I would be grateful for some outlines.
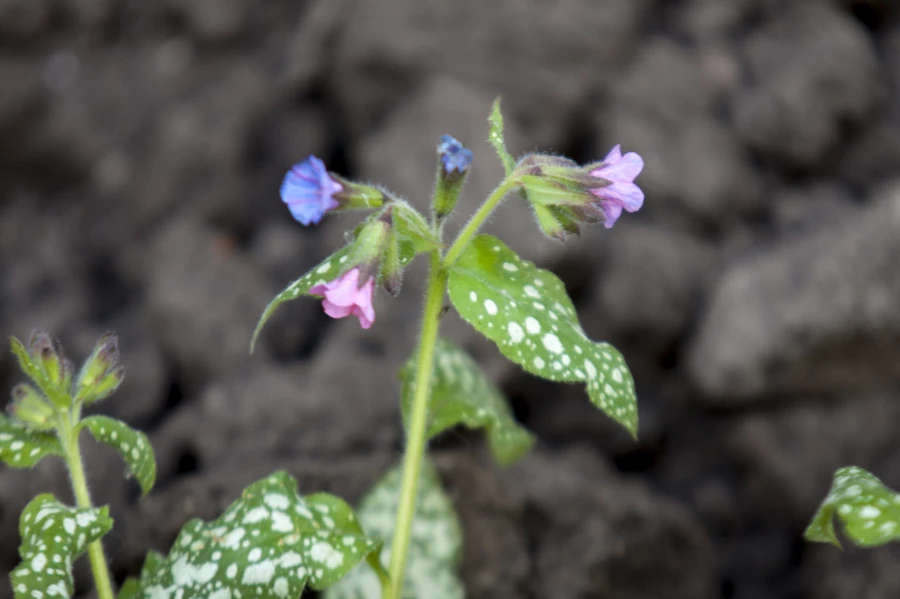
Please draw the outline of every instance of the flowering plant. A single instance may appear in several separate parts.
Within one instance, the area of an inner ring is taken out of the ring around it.
[[[281,292],[265,309],[252,342],[279,304],[306,295],[322,297],[324,311],[334,319],[355,315],[364,329],[375,321],[372,299],[377,283],[393,294],[398,294],[403,271],[417,254],[427,254],[430,266],[418,348],[401,371],[403,408],[407,445],[402,465],[388,473],[358,509],[365,530],[391,545],[387,577],[357,569],[326,593],[330,599],[371,595],[380,582],[382,598],[462,596],[453,552],[442,549],[460,545],[458,523],[424,455],[428,440],[455,425],[486,429],[494,459],[505,465],[529,451],[534,438],[515,422],[502,395],[463,350],[439,336],[439,318],[445,307],[445,297],[464,320],[497,345],[502,354],[529,372],[553,381],[585,383],[591,401],[634,435],[638,429],[634,383],[620,353],[608,344],[589,340],[578,322],[574,306],[557,276],[523,259],[499,239],[479,233],[480,226],[504,199],[511,195],[528,202],[543,233],[558,240],[579,232],[581,224],[601,222],[610,229],[624,211],[634,212],[642,206],[644,194],[634,181],[644,166],[640,156],[614,147],[601,162],[582,166],[559,156],[532,154],[515,161],[505,148],[498,101],[490,117],[490,139],[505,167],[506,175],[449,245],[443,240],[445,220],[453,213],[473,160],[472,152],[447,134],[437,144],[437,175],[430,219],[390,192],[351,183],[328,171],[315,156],[295,166],[285,179],[281,197],[301,224],[317,223],[327,214],[350,206],[373,208],[350,242]],[[439,536],[452,540],[435,551],[432,544],[415,541]],[[302,185],[296,184],[297,173],[315,173],[304,175]],[[361,200],[380,196],[378,204]]]
[[[612,227],[622,214],[640,209],[644,195],[634,181],[644,165],[640,156],[614,148],[601,162],[582,166],[559,156],[532,154],[515,161],[505,148],[499,102],[495,102],[490,118],[490,140],[505,167],[505,176],[450,244],[444,241],[444,224],[455,209],[473,161],[472,151],[446,134],[437,144],[437,175],[429,218],[389,191],[341,178],[313,156],[291,168],[281,187],[281,196],[296,221],[313,226],[331,213],[355,209],[371,211],[344,246],[278,294],[265,309],[251,340],[251,351],[265,323],[281,303],[307,295],[320,298],[325,312],[332,318],[356,317],[362,329],[372,328],[376,320],[373,297],[379,286],[394,296],[400,292],[404,270],[419,253],[427,255],[429,270],[418,346],[401,369],[401,406],[406,432],[405,459],[378,482],[355,512],[339,498],[324,493],[300,497],[294,480],[280,472],[255,483],[214,522],[188,521],[167,556],[150,553],[139,578],[127,580],[118,598],[297,598],[306,587],[325,591],[329,599],[360,597],[439,599],[464,596],[457,574],[462,538],[454,510],[426,456],[427,441],[456,425],[485,430],[494,460],[505,466],[529,452],[534,437],[516,422],[504,397],[464,350],[438,335],[446,299],[465,321],[496,345],[502,354],[532,374],[557,382],[583,383],[591,402],[635,436],[639,428],[634,383],[621,354],[609,344],[590,340],[581,327],[561,279],[521,257],[499,239],[478,232],[487,218],[508,195],[528,203],[545,235],[562,240],[588,222]],[[146,437],[121,422],[101,416],[81,417],[82,407],[109,396],[123,379],[114,336],[104,337],[77,376],[55,341],[38,333],[27,348],[13,339],[13,351],[33,384],[15,387],[10,417],[0,419],[0,459],[16,467],[29,467],[50,454],[63,457],[70,469],[77,507],[67,507],[48,494],[36,498],[22,514],[22,564],[11,574],[17,598],[70,597],[73,591],[71,560],[88,551],[99,599],[113,599],[113,589],[99,539],[113,526],[106,509],[91,506],[79,448],[79,432],[86,428],[97,440],[117,448],[146,493],[155,481],[155,460]],[[355,567],[364,560],[370,568]]]

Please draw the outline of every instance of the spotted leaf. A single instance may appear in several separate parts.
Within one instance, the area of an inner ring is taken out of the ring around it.
[[[503,164],[506,174],[509,175],[515,166],[515,161],[506,149],[503,131],[504,127],[502,114],[500,108],[500,99],[499,97],[494,101],[489,118],[489,141],[494,148]]]
[[[163,597],[252,597],[256,599],[296,599],[307,586],[317,589],[328,587],[344,576],[362,560],[380,549],[381,542],[364,535],[350,507],[339,498],[325,493],[300,497],[295,479],[283,472],[278,472],[249,486],[235,502],[215,521],[192,520],[182,528],[168,556],[149,555],[141,574],[140,585],[144,599]]]
[[[307,273],[292,283],[275,297],[266,307],[254,331],[251,342],[251,352],[253,351],[260,332],[268,320],[282,303],[293,300],[308,294],[309,289],[313,286],[334,280],[349,270],[352,266],[348,261],[354,248],[353,244],[349,244],[327,258]]]
[[[878,546],[900,538],[900,495],[883,485],[879,479],[861,468],[852,466],[838,469],[835,473],[831,489],[805,532],[805,538],[810,541],[832,543],[840,548],[840,543],[835,533],[833,521],[835,515],[843,522],[845,531],[854,544],[865,547]]]
[[[21,562],[12,572],[10,576],[16,599],[55,598],[67,598],[73,595],[72,562],[86,551],[88,544],[100,538],[112,528],[113,522],[106,507],[97,509],[77,509],[61,504],[51,494],[42,494],[33,499],[22,512],[19,529],[21,538],[19,550]]]
[[[575,309],[560,279],[550,272],[522,259],[496,238],[488,235],[479,235],[472,240],[459,259],[450,269],[449,292],[452,303],[461,316],[480,332],[496,343],[503,354],[529,372],[553,381],[586,383],[590,400],[608,415],[621,424],[633,435],[637,434],[638,418],[633,380],[621,354],[609,344],[588,339],[578,321]]]
[[[133,429],[121,421],[105,416],[91,416],[81,421],[80,426],[88,429],[97,441],[109,445],[118,451],[128,466],[131,473],[137,480],[144,494],[148,493],[154,484],[156,476],[156,464],[153,449],[146,435]]]
[[[463,599],[464,591],[457,574],[459,566],[462,541],[461,529],[451,501],[444,491],[433,467],[427,461],[422,471],[416,511],[412,527],[402,599]],[[368,534],[380,539],[387,544],[392,540],[402,481],[402,468],[396,467],[388,472],[370,491],[360,504],[357,514],[362,525]],[[325,599],[350,599],[380,597],[379,581],[371,570],[358,568],[325,592]],[[389,558],[388,550],[381,553],[386,565]]]
[[[33,431],[0,413],[0,460],[12,467],[19,468],[28,468],[33,466],[45,457],[50,455],[63,456],[62,448],[56,436],[50,433]]]
[[[533,436],[515,421],[506,400],[471,357],[463,350],[448,340],[439,339],[435,351],[429,412],[429,425],[427,434],[429,439],[454,426],[461,425],[474,429],[485,427],[493,457],[502,465],[509,465],[529,451],[534,441]],[[407,418],[413,400],[416,357],[412,356],[401,370],[402,389],[402,407]]]

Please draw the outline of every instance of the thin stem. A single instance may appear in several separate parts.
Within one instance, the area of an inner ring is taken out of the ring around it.
[[[439,328],[439,318],[446,286],[446,276],[441,268],[439,251],[435,250],[430,254],[430,269],[418,352],[414,394],[404,461],[402,486],[391,553],[390,573],[391,581],[390,594],[386,599],[398,599],[402,596],[403,580],[418,490],[418,486],[426,443],[427,414],[434,354]]]
[[[74,420],[64,416],[58,429],[58,433],[66,454],[66,459],[77,507],[89,509],[93,508],[88,488],[78,439],[79,435],[75,429],[78,419],[76,414]],[[115,597],[103,548],[100,540],[96,540],[88,545],[88,554],[95,583],[98,599],[111,599]]]
[[[472,217],[450,247],[443,259],[443,267],[448,267],[454,264],[467,244],[475,234],[490,214],[507,194],[519,183],[515,177],[507,177],[488,197],[479,209]]]

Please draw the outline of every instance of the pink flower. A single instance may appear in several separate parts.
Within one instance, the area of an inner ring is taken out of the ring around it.
[[[308,293],[323,296],[323,306],[325,313],[334,318],[343,318],[352,314],[358,317],[362,329],[369,329],[376,318],[372,302],[374,290],[374,277],[370,277],[361,287],[359,283],[360,269],[356,266],[336,279],[326,283],[313,286]]]
[[[604,222],[605,228],[611,228],[620,216],[623,208],[629,212],[635,212],[641,208],[644,200],[644,193],[633,181],[639,175],[644,165],[643,159],[636,153],[630,152],[623,156],[619,145],[616,145],[609,153],[599,167],[591,171],[589,175],[608,181],[607,185],[588,190],[600,200],[599,204],[605,216]]]

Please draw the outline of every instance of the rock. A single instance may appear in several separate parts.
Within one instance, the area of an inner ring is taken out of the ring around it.
[[[568,452],[558,455],[534,453],[499,475],[503,486],[514,500],[523,503],[529,546],[535,548],[531,569],[534,579],[529,588],[538,595],[563,599],[613,594],[624,599],[662,596],[704,598],[717,596],[712,584],[714,563],[710,542],[703,529],[686,510],[674,502],[655,495],[640,484],[627,482],[612,473],[589,452]]]
[[[900,341],[900,313],[894,300],[900,292],[896,263],[900,251],[900,238],[895,234],[900,223],[900,188],[894,186],[879,202],[831,230],[824,229],[778,245],[752,258],[734,263],[717,283],[708,311],[689,347],[688,370],[695,383],[716,403],[728,404],[738,400],[779,392],[837,392],[842,389],[877,384],[898,372]]]
[[[697,313],[716,264],[716,254],[712,246],[696,238],[661,227],[621,223],[612,237],[604,257],[605,272],[593,282],[592,296],[595,301],[582,313],[585,322],[603,322],[603,333],[642,335],[646,344],[651,335],[665,345],[681,334]]]
[[[817,598],[826,599],[839,599],[850,596],[872,599],[890,599],[900,593],[900,577],[897,573],[895,566],[900,555],[900,550],[893,544],[878,548],[857,548],[847,542],[842,551],[832,546],[823,545],[810,548],[808,552],[810,556],[803,563],[803,578]]]
[[[606,85],[615,66],[626,59],[652,3],[641,0],[613,0],[605,3],[602,11],[587,0],[570,0],[550,6],[539,2],[523,3],[513,0],[488,5],[475,0],[450,4],[434,1],[395,0],[378,6],[365,2],[349,3],[342,11],[351,18],[336,32],[334,63],[325,73],[332,78],[338,97],[346,113],[350,130],[356,134],[368,131],[399,103],[399,99],[420,82],[423,75],[445,75],[486,89],[491,96],[501,93],[506,97],[508,114],[532,125],[527,136],[541,145],[559,143],[562,126],[587,94]]]
[[[52,15],[53,5],[52,0],[1,0],[0,5],[0,39],[7,38],[22,40],[37,37],[49,28]]]
[[[772,211],[778,231],[785,238],[794,235],[813,232],[822,228],[831,229],[854,217],[859,209],[847,189],[835,183],[820,181],[804,187],[787,189],[773,194]]]
[[[242,33],[247,21],[249,4],[241,0],[166,0],[164,4],[176,17],[183,19],[189,31],[198,41],[207,42],[227,42],[235,40]]]
[[[219,378],[248,367],[254,362],[249,354],[249,345],[256,322],[275,292],[248,262],[230,248],[228,238],[217,237],[203,227],[189,220],[179,220],[159,232],[152,244],[144,264],[148,274],[147,300],[152,326],[165,351],[172,357],[188,389],[198,390],[209,377]],[[257,362],[265,356],[265,349],[260,347],[255,358]]]
[[[166,454],[160,456],[161,477],[176,474],[186,459],[203,469],[211,464],[270,459],[278,456],[339,457],[354,453],[389,450],[398,445],[400,440],[399,385],[381,361],[366,354],[364,348],[342,346],[340,356],[330,352],[322,354],[314,365],[283,368],[269,367],[221,379],[207,388],[196,404],[187,404],[170,419],[154,439],[154,445],[166,448]],[[197,422],[203,422],[203,435],[197,435]],[[348,376],[349,364],[353,364],[352,376]]]
[[[882,464],[897,459],[894,449],[895,427],[891,425],[900,415],[900,406],[893,388],[865,394],[856,393],[831,402],[816,401],[816,396],[772,412],[747,415],[735,420],[727,436],[726,446],[729,458],[753,483],[746,485],[741,501],[759,512],[770,514],[771,523],[779,522],[788,527],[798,528],[806,525],[828,492],[835,469],[847,465],[858,465],[880,473]]]
[[[744,142],[763,155],[801,169],[814,168],[839,142],[842,127],[847,123],[860,122],[876,107],[883,94],[881,70],[872,44],[863,28],[848,15],[826,2],[799,2],[791,5],[750,37],[745,46],[745,54],[753,79],[745,90],[734,96],[733,108],[737,129]]]
[[[622,144],[623,151],[636,151],[644,158],[645,167],[637,181],[649,199],[641,213],[652,217],[671,211],[671,205],[709,222],[719,222],[759,208],[761,199],[761,184],[731,130],[713,115],[713,106],[721,99],[723,91],[732,85],[727,71],[735,69],[724,54],[725,74],[699,50],[687,49],[666,40],[655,40],[643,48],[620,83],[614,88],[610,113],[601,115],[597,126],[603,132],[592,152],[601,159],[614,144]]]

